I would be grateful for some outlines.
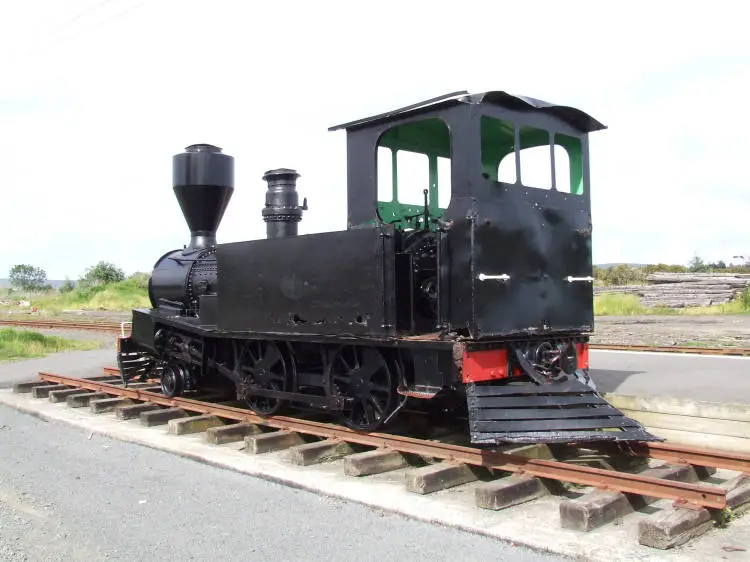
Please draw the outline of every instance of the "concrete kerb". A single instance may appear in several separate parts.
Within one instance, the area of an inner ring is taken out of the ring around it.
[[[721,449],[735,452],[750,453],[750,404],[698,401],[672,397],[652,396],[636,396],[608,393],[603,397],[628,416],[643,424],[647,430],[675,444]]]

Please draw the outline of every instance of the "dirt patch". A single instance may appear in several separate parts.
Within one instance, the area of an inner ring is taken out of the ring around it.
[[[668,346],[678,345],[683,346],[728,347],[750,347],[750,315],[696,316],[650,316],[629,316],[625,317],[603,316],[596,318],[592,343],[653,345]]]

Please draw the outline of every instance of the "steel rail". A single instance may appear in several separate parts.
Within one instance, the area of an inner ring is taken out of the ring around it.
[[[686,446],[664,443],[644,443],[638,445],[646,449],[646,454],[651,458],[675,463],[720,468],[750,474],[750,455],[739,453],[730,453],[709,449],[698,449]]]
[[[221,404],[208,403],[183,397],[171,398],[157,393],[40,371],[39,376],[41,380],[105,393],[170,407],[178,407],[188,411],[214,415],[223,418],[269,426],[282,431],[296,432],[368,446],[391,449],[397,451],[520,474],[525,474],[609,490],[674,500],[680,504],[719,509],[726,508],[726,492],[723,488],[648,477],[550,460],[528,458],[523,456],[479,449],[472,447],[422,440],[404,436],[378,433],[362,433],[332,424],[279,416],[264,418],[256,415],[248,410]]]
[[[640,345],[633,344],[589,344],[589,349],[594,350],[633,351],[654,352],[679,353],[703,355],[742,356],[750,356],[750,348],[739,348],[699,347],[663,346]]]
[[[109,332],[119,332],[121,328],[119,324],[111,322],[85,321],[80,322],[76,321],[38,320],[16,320],[0,319],[0,325],[11,326],[18,326],[32,328],[63,329],[78,329]]]

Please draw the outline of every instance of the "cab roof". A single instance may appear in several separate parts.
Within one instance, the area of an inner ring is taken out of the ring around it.
[[[530,97],[513,95],[503,91],[493,91],[471,94],[467,91],[457,91],[394,110],[331,127],[328,131],[359,129],[390,121],[398,118],[460,104],[487,105],[499,106],[519,111],[526,111],[539,112],[550,114],[585,133],[606,129],[604,125],[583,111],[569,106],[559,105]]]

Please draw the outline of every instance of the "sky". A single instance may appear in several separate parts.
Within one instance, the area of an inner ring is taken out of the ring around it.
[[[217,234],[219,243],[266,237],[261,214],[266,186],[261,175],[270,168],[287,167],[299,170],[298,190],[310,206],[299,227],[300,234],[346,229],[346,175],[345,132],[327,132],[328,127],[457,90],[502,90],[580,108],[609,127],[590,136],[594,262],[686,263],[696,254],[710,261],[750,254],[748,172],[744,161],[750,117],[750,47],[739,2],[538,2],[480,1],[462,3],[381,0],[377,3],[214,0],[31,0],[0,3],[0,208],[6,241],[0,253],[0,278],[16,263],[29,263],[45,269],[49,279],[77,278],[99,260],[113,262],[127,272],[148,271],[162,254],[189,242],[189,233],[171,188],[172,157],[192,143],[213,143],[235,158],[235,191]]]

